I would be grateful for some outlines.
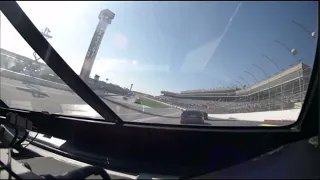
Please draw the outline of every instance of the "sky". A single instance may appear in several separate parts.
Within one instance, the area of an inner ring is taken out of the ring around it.
[[[74,71],[79,74],[87,51],[98,21],[100,11],[107,8],[115,13],[115,17],[107,29],[101,44],[90,76],[100,75],[100,79],[108,78],[110,82],[129,88],[132,83],[134,90],[158,96],[162,90],[177,92],[184,90],[217,88],[229,86],[232,84],[237,85],[236,81],[247,84],[238,77],[244,77],[250,85],[255,84],[255,79],[243,71],[247,71],[254,75],[259,81],[267,78],[260,70],[251,64],[255,64],[262,68],[270,77],[279,71],[274,64],[261,56],[261,52],[273,59],[281,69],[287,69],[299,59],[304,58],[304,63],[312,65],[314,60],[316,45],[316,41],[312,39],[310,34],[291,22],[296,21],[302,25],[309,31],[318,31],[317,8],[317,2],[227,2],[94,2],[69,2],[65,1],[55,2],[25,2],[18,3],[40,31],[49,26],[53,38],[48,40]],[[16,31],[3,14],[1,14],[1,47],[22,55],[33,58],[33,51],[30,47]],[[291,49],[295,48],[298,52],[295,57],[282,46],[274,42],[276,40],[282,42]]]

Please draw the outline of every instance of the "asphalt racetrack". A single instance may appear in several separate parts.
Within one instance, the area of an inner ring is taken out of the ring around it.
[[[1,99],[8,105],[13,108],[18,108],[36,111],[46,111],[52,113],[56,113],[70,115],[74,115],[87,116],[99,118],[100,116],[78,96],[74,93],[57,89],[31,84],[27,84],[19,81],[1,77],[0,82],[1,83],[0,88]],[[151,108],[136,104],[132,102],[123,100],[122,96],[111,94],[101,99],[120,117],[125,121],[143,122],[167,124],[180,124],[180,120],[181,110],[174,108]],[[206,121],[205,125],[222,126],[262,126],[266,123],[260,122],[235,120],[217,119],[210,118],[210,119]],[[287,125],[282,123],[278,123],[274,125]]]

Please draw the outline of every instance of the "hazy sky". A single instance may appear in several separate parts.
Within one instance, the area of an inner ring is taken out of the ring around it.
[[[317,2],[197,2],[63,2],[49,2],[18,2],[39,30],[49,27],[52,37],[49,41],[57,51],[75,71],[79,74],[90,42],[98,22],[98,15],[101,10],[107,8],[116,14],[112,24],[108,27],[97,55],[91,76],[99,74],[101,79],[109,78],[111,82],[128,88],[132,82],[135,90],[155,95],[159,94],[161,90],[174,91],[219,87],[234,84],[238,81],[245,84],[238,76],[244,77],[251,85],[256,81],[243,71],[251,72],[257,79],[262,80],[266,78],[260,70],[251,65],[253,63],[263,68],[270,76],[279,71],[271,62],[261,56],[261,52],[267,55],[275,61],[281,69],[289,68],[291,64],[296,63],[294,57],[282,46],[273,41],[278,40],[286,44],[290,48],[298,49],[297,59],[304,58],[307,64],[313,64],[316,43],[307,32],[292,22],[292,20],[300,23],[310,31],[317,31]],[[1,47],[32,58],[32,50],[24,41],[2,14],[1,16]]]

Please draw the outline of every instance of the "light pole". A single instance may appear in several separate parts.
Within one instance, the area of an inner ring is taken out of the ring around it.
[[[254,66],[258,68],[264,73],[267,78],[269,78],[269,77],[263,69],[255,64],[251,64]]]
[[[282,75],[280,78],[281,93],[281,110],[283,110],[283,100],[284,96],[283,98],[284,95],[283,90],[282,79]],[[274,60],[273,60],[269,57],[263,54],[261,54],[262,56],[271,62],[276,66],[280,73],[282,72],[280,71],[282,71],[279,67],[275,62]]]
[[[301,28],[304,32],[306,32],[309,37],[311,37],[312,40],[316,40],[314,42],[316,43],[317,42],[316,39],[316,33],[315,31],[311,31],[301,24],[293,20],[292,19],[292,23],[297,26]],[[301,74],[302,78],[302,88],[300,88],[301,93],[300,91],[300,97],[301,103],[302,101],[302,93],[303,91],[304,93],[304,84],[305,80],[304,82],[303,71],[303,67],[302,70],[302,76]],[[300,79],[299,77],[299,81],[300,83]]]
[[[238,77],[243,80],[244,80],[247,84],[250,89],[250,86],[248,82],[246,81],[247,80],[242,77]]]
[[[258,82],[257,78],[252,74],[247,71],[243,71],[246,73],[250,75],[254,78],[256,82]]]
[[[316,33],[314,31],[312,32],[299,23],[295,21],[292,21],[292,23],[293,23],[297,26],[301,28],[303,31],[304,29],[304,33],[305,31],[308,35],[310,37],[314,40],[316,39]]]
[[[287,51],[291,53],[292,56],[293,54],[294,59],[300,63],[301,63],[301,70],[303,69],[302,64],[302,62],[303,58],[299,60],[298,61],[295,55],[297,54],[297,50],[295,49],[290,50],[290,48],[283,43],[277,40],[274,41],[284,47]],[[302,102],[302,89],[301,76],[303,76],[303,71],[301,75],[300,70],[299,68],[298,72],[299,84],[300,98],[300,102]]]
[[[266,55],[261,53],[261,56],[265,57],[267,59],[275,65],[279,71],[282,71],[278,65],[279,64],[276,64],[274,60],[273,60],[269,57]]]
[[[241,89],[245,86],[244,85],[238,81],[235,82],[238,83],[240,85]],[[241,96],[239,99],[240,102],[241,98]]]
[[[237,90],[237,86],[234,84],[232,83],[227,86],[227,87],[231,89],[232,91],[232,88],[235,88],[235,93]],[[234,96],[233,98],[228,99],[230,102],[230,99],[232,100],[231,101],[235,100],[236,99]],[[232,94],[232,93],[231,92],[231,94]],[[235,94],[236,96],[236,93]],[[228,94],[228,96],[229,96],[229,95]]]
[[[247,80],[242,77],[238,77],[243,80],[248,84],[249,89],[248,93],[249,91],[248,95],[249,94],[251,89],[250,86],[250,85]]]
[[[236,85],[231,83],[230,86],[230,87],[234,87],[237,88],[237,86]]]
[[[253,66],[258,68],[259,69],[264,73],[268,80],[268,84],[269,83],[270,83],[269,79],[268,79],[269,77],[263,69],[255,64],[252,64]],[[270,92],[270,86],[269,84],[268,92],[269,96],[268,94],[268,107],[270,111],[270,95],[271,97]]]
[[[243,87],[243,86],[239,81],[235,81],[241,86],[239,87]]]
[[[252,74],[250,72],[246,71],[243,71],[246,73],[250,75],[254,78],[256,82],[258,82],[257,78]],[[260,91],[258,91],[258,102],[259,100],[259,95]],[[253,91],[252,94],[254,94]],[[253,95],[253,97],[254,97],[254,96]]]
[[[284,43],[277,40],[274,41],[274,42],[280,45],[284,48],[289,52],[291,53],[289,54],[292,54],[295,58],[296,53],[297,55],[297,50],[293,48],[294,49],[291,49],[286,45]]]

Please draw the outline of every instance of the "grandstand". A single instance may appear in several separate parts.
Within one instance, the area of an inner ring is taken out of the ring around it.
[[[309,83],[312,71],[312,67],[302,63],[300,63],[280,73],[246,88],[224,88],[205,90],[195,90],[183,91],[179,93],[175,93],[166,91],[160,91],[163,95],[157,98],[164,102],[187,109],[193,109],[204,110],[210,113],[234,113],[247,112],[264,111],[277,110],[290,109],[294,108],[295,104],[303,102]]]

